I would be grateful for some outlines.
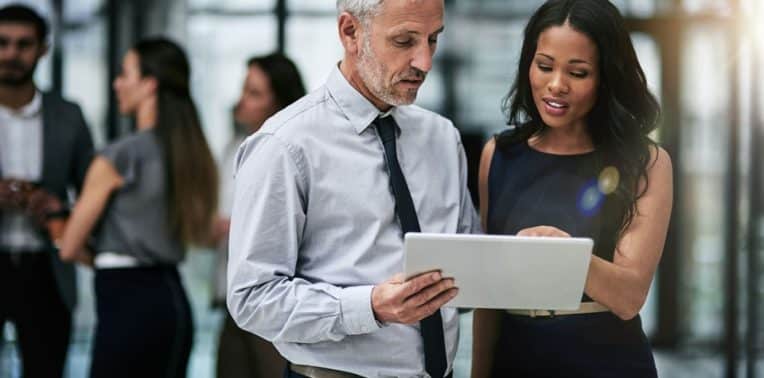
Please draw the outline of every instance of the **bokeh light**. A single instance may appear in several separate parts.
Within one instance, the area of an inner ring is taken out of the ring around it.
[[[620,176],[618,169],[612,166],[608,166],[602,170],[599,176],[598,187],[601,193],[608,195],[614,192],[617,188],[619,184]]]

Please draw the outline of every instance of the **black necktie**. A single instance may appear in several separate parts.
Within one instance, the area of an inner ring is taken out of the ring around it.
[[[412,232],[420,232],[420,227],[409,189],[404,176],[399,165],[396,150],[396,123],[392,116],[377,118],[374,123],[384,146],[386,160],[390,176],[391,185],[395,199],[395,208],[403,233]],[[441,313],[440,309],[420,322],[421,333],[423,338],[425,358],[425,367],[428,374],[434,378],[439,378],[444,376],[447,367],[445,346]]]

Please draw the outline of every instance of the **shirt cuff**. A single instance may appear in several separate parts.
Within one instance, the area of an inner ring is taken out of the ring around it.
[[[371,292],[374,286],[368,285],[366,286],[360,286],[350,287],[342,289],[340,296],[341,314],[345,329],[348,335],[353,335],[366,334],[381,328],[374,316],[371,304]]]

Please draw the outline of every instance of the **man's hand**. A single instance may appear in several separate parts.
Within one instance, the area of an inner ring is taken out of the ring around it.
[[[374,287],[371,294],[372,308],[377,320],[384,323],[392,323],[413,324],[432,314],[456,296],[458,292],[453,279],[444,279],[439,271],[420,275],[405,282],[403,274],[398,274],[389,280]]]
[[[33,185],[31,183],[19,180],[11,179],[7,179],[5,180],[0,180],[0,209],[23,209],[26,205],[30,193],[33,189]]]
[[[537,226],[524,229],[518,232],[517,236],[547,237],[571,237],[571,235],[566,232],[559,229],[555,227],[549,226]]]
[[[63,205],[57,197],[40,188],[35,188],[29,195],[27,199],[26,210],[27,214],[33,218],[41,226],[45,226],[48,219],[47,218],[48,214],[57,212],[63,209]]]

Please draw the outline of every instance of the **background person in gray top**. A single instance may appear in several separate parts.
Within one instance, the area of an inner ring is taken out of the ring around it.
[[[60,262],[52,241],[61,235],[52,225],[62,223],[67,205],[67,190],[79,191],[93,152],[91,137],[79,107],[55,94],[39,92],[33,78],[38,61],[48,50],[48,28],[46,22],[33,10],[24,6],[13,5],[0,9],[0,333],[6,320],[14,322],[22,364],[22,376],[29,377],[62,377],[70,336],[73,308],[76,302],[75,271],[73,265]]]
[[[287,377],[320,377],[336,371],[341,376],[389,377],[449,376],[457,347],[458,315],[454,308],[440,309],[458,293],[453,281],[432,273],[404,282],[399,274],[403,268],[403,234],[413,217],[424,232],[477,232],[480,226],[467,189],[466,159],[459,135],[449,120],[411,104],[432,65],[437,39],[443,28],[443,1],[371,0],[367,1],[339,1],[338,31],[346,53],[341,63],[331,73],[326,84],[274,116],[241,146],[237,157],[229,258],[228,308],[239,326],[270,340],[291,364]],[[426,356],[425,350],[433,338],[419,333],[426,319],[439,318],[440,349]],[[401,171],[407,190],[392,192],[391,185],[400,190]],[[384,146],[377,131],[387,131]],[[443,360],[431,365],[432,356]],[[389,146],[395,140],[395,154]],[[382,112],[388,119],[379,120]]]
[[[203,134],[189,90],[190,67],[184,51],[174,43],[164,39],[147,39],[136,44],[124,57],[121,75],[113,82],[121,113],[134,116],[138,132],[114,143],[97,155],[89,169],[82,196],[76,204],[62,240],[60,253],[63,258],[94,264],[97,320],[90,377],[185,377],[193,336],[190,307],[175,266],[184,258],[186,244],[207,241],[216,209],[217,185],[215,164]],[[82,249],[97,222],[101,225],[95,231],[95,258]]]

